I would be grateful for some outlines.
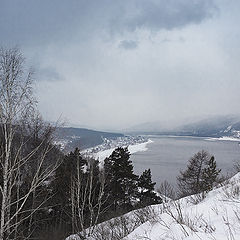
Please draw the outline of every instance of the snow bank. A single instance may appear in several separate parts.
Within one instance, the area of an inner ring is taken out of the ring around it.
[[[147,142],[131,145],[128,146],[128,149],[131,154],[133,154],[137,152],[147,151],[148,150],[147,145],[153,142],[153,141],[149,139]],[[103,151],[98,152],[93,156],[101,162],[102,161],[107,157],[109,157],[114,150],[116,148],[110,148],[112,149],[108,149]]]
[[[240,142],[240,139],[238,138],[224,136],[223,137],[217,138],[207,138],[204,140],[211,141],[233,141]]]

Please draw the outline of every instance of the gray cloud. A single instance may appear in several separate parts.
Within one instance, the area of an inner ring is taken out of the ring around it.
[[[9,1],[1,1],[0,16],[1,44],[16,44],[16,40],[20,45],[31,44],[40,45],[52,42],[64,42],[73,41],[72,37],[80,34],[81,41],[86,40],[96,34],[102,32],[120,34],[125,31],[134,31],[140,28],[151,30],[171,29],[182,27],[194,23],[198,23],[211,16],[215,7],[212,0],[118,0],[114,1],[110,0],[93,0],[89,1],[83,0],[63,0],[60,2],[57,0],[36,0],[32,1],[26,0],[13,0]]]
[[[131,40],[124,40],[120,42],[119,47],[124,49],[129,50],[136,49],[138,46],[138,42]]]
[[[55,68],[51,67],[44,67],[46,68],[41,68],[37,70],[36,75],[38,80],[41,81],[51,81],[49,82],[63,81],[64,79],[57,71]]]
[[[124,128],[144,122],[158,121],[166,122],[170,125],[183,122],[187,119],[194,119],[211,114],[230,114],[240,113],[239,106],[240,73],[238,64],[240,60],[239,29],[237,24],[240,20],[238,9],[240,5],[237,1],[197,0],[80,0],[33,0],[19,0],[2,1],[0,11],[0,45],[19,46],[23,49],[23,53],[36,69],[37,91],[40,109],[46,119],[53,121],[61,116],[68,119],[68,122],[98,128]]]
[[[153,1],[141,0],[136,1],[137,12],[136,16],[132,17],[127,22],[129,29],[144,28],[153,30],[166,29],[170,29],[177,28],[185,26],[189,24],[197,24],[208,18],[210,18],[215,11],[216,7],[212,0],[164,0]]]

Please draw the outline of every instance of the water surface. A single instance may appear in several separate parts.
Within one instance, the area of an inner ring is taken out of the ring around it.
[[[180,137],[158,136],[150,136],[150,139],[154,142],[147,145],[148,150],[144,152],[138,152],[131,155],[131,160],[133,161],[135,173],[140,174],[146,169],[150,168],[152,172],[152,178],[157,184],[156,186],[157,188],[162,181],[166,180],[173,184],[176,184],[176,177],[179,173],[180,170],[186,169],[187,163],[190,157],[199,151],[204,149],[214,156],[217,162],[217,166],[222,169],[222,173],[225,174],[232,171],[233,165],[235,161],[240,161],[240,146],[238,142],[228,141],[209,141],[204,138],[190,137]]]

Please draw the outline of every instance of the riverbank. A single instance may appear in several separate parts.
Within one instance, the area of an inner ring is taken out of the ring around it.
[[[223,136],[225,137],[215,138],[207,138],[204,140],[211,141],[229,141],[240,142],[240,139],[238,138]]]
[[[154,142],[152,140],[148,139],[146,142],[140,143],[129,145],[128,144],[128,149],[131,155],[137,152],[143,152],[148,150],[147,145]],[[108,158],[114,150],[114,149],[118,147],[119,146],[114,146],[116,147],[108,149],[101,151],[100,151],[94,154],[94,158],[98,159],[100,162],[104,160],[107,156]],[[121,146],[123,147],[127,147],[127,145],[125,146]]]

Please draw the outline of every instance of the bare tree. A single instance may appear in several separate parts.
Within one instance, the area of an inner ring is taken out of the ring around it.
[[[46,166],[45,159],[53,147],[49,138],[38,138],[36,145],[29,148],[29,142],[33,139],[26,130],[26,127],[35,112],[35,101],[32,94],[32,71],[26,72],[24,58],[18,49],[13,49],[0,49],[0,141],[0,205],[1,209],[0,228],[0,240],[17,239],[17,236],[21,236],[25,230],[21,230],[20,226],[34,214],[39,209],[43,206],[43,202],[39,202],[31,207],[27,207],[37,189],[42,186],[45,182],[54,172],[56,165]],[[23,238],[27,239],[33,234],[30,230]],[[31,171],[30,181],[26,184],[25,180]],[[31,164],[34,160],[34,169],[30,169]]]
[[[203,192],[205,191],[209,191],[217,181],[218,176],[221,170],[216,168],[216,162],[214,158],[214,156],[212,156],[206,151],[202,150],[195,154],[188,162],[187,169],[184,171],[180,171],[180,173],[178,177],[177,178],[178,183],[179,197],[182,197]]]
[[[235,175],[237,173],[240,172],[240,162],[239,161],[235,161],[233,167],[233,171]]]
[[[171,199],[171,200],[175,199],[176,195],[175,197],[175,192],[173,187],[169,182],[165,180],[165,181],[160,184],[160,186],[157,191],[158,191],[159,194],[160,192],[161,198],[162,198],[164,202],[166,202]]]
[[[87,168],[85,173],[82,171],[81,166],[77,163],[77,172],[76,176],[71,178],[71,200],[72,222],[72,232],[77,231],[81,234],[85,236],[90,236],[93,232],[98,222],[101,215],[105,211],[103,207],[106,201],[106,198],[104,198],[105,190],[105,185],[106,183],[105,178],[104,171],[102,170],[98,172],[98,176],[95,175],[94,169],[99,168],[94,164],[98,163],[93,159],[89,159]]]

